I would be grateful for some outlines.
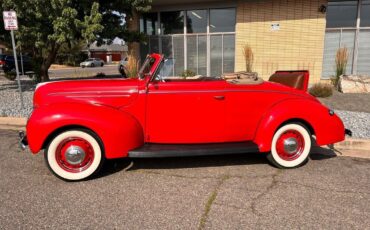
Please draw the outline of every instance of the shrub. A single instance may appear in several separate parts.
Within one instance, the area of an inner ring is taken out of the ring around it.
[[[194,72],[190,70],[184,70],[182,74],[181,75],[182,77],[186,79],[188,77],[192,77],[196,75],[195,72]]]
[[[101,72],[100,72],[96,74],[96,77],[99,78],[105,78],[106,77],[105,73]]]
[[[243,50],[242,50],[245,61],[246,67],[246,72],[253,72],[252,70],[254,59],[254,55],[252,49],[249,44],[246,44],[243,48]]]
[[[17,75],[15,74],[17,73],[13,72],[9,71],[11,72],[6,72],[4,76],[9,80],[14,81],[15,80]]]
[[[316,83],[309,89],[309,93],[314,96],[323,98],[332,96],[333,92],[333,88],[330,84],[320,83]]]
[[[335,60],[336,70],[335,76],[330,80],[332,80],[332,84],[336,87],[338,86],[339,78],[342,75],[346,74],[346,68],[348,61],[348,57],[349,57],[348,53],[348,49],[346,47],[342,47],[337,50],[336,56]]]

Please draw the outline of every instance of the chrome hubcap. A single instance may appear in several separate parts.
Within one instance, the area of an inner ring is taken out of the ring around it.
[[[284,148],[285,152],[289,153],[287,154],[292,154],[296,153],[298,148],[298,144],[297,139],[296,139],[292,137],[290,138],[289,138],[285,140],[284,141]]]
[[[85,157],[85,152],[81,147],[72,145],[73,146],[68,147],[68,148],[65,153],[65,158],[68,163],[72,165],[74,165],[81,164],[83,161]]]

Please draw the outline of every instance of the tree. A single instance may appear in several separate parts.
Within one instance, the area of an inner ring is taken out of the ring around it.
[[[129,41],[138,41],[142,39],[142,35],[138,32],[129,32],[125,23],[124,18],[130,16],[136,11],[144,11],[149,9],[150,0],[114,0],[110,1],[70,0],[3,0],[0,4],[0,11],[9,10],[14,10],[17,12],[19,29],[16,33],[17,42],[22,48],[33,56],[34,64],[37,80],[42,81],[49,81],[48,69],[55,60],[56,56],[63,45],[71,46],[81,41],[85,41],[89,44],[96,40],[100,42],[105,39],[111,41],[116,37],[120,37]],[[0,27],[0,41],[8,45],[10,41],[8,33],[4,30],[3,22],[1,20]]]
[[[80,16],[75,8],[74,10],[71,0],[4,0],[1,6],[2,10],[7,10],[14,9],[17,13],[19,24],[19,29],[16,34],[19,45],[20,43],[23,49],[31,53],[33,57],[35,70],[38,80],[45,81],[49,80],[48,71],[49,67],[54,61],[59,49],[63,44],[71,42],[80,38],[88,40],[96,39],[96,34],[104,29],[100,23],[103,17],[99,12],[99,3],[94,3],[91,5],[90,12]]]

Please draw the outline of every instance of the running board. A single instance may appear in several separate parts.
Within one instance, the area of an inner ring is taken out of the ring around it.
[[[173,157],[196,156],[216,155],[231,154],[248,153],[252,153],[259,152],[258,146],[254,142],[249,141],[249,142],[226,143],[204,144],[146,144],[143,146],[133,150],[129,151],[128,156],[131,158],[150,158]]]

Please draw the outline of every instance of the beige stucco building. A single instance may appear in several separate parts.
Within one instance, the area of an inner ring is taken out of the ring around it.
[[[174,59],[174,74],[180,74],[185,70],[191,70],[196,73],[206,75],[218,75],[229,72],[245,70],[245,62],[242,50],[245,44],[251,45],[254,55],[253,70],[266,79],[277,70],[289,70],[306,69],[310,71],[311,76],[310,83],[328,79],[335,72],[335,52],[340,47],[347,47],[349,51],[349,57],[347,69],[347,73],[370,74],[370,0],[338,1],[316,0],[312,1],[304,0],[252,0],[236,1],[232,0],[224,1],[194,0],[153,0],[153,6],[151,12],[140,15],[136,22],[136,27],[149,36],[148,45],[140,44],[140,51],[141,57],[151,52],[159,52],[170,58]]]

